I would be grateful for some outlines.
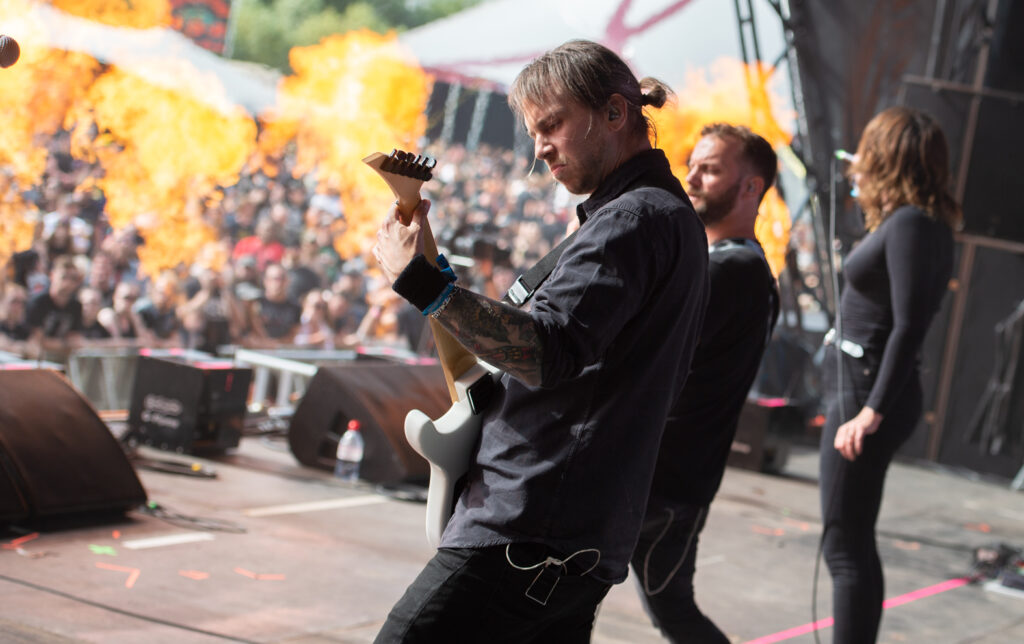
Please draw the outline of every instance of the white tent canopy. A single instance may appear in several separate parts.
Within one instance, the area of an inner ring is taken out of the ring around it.
[[[581,38],[601,42],[624,57],[639,75],[656,77],[674,87],[680,86],[688,69],[705,68],[722,56],[741,60],[740,30],[734,3],[721,0],[489,0],[473,8],[409,31],[400,36],[400,40],[410,48],[423,66],[443,79],[465,81],[481,79],[501,89],[507,88],[520,69],[538,55],[570,39]],[[756,0],[753,4],[758,43],[763,60],[774,61],[784,51],[785,43],[778,17],[765,0]]]
[[[678,89],[691,69],[706,69],[719,57],[741,59],[740,29],[734,3],[718,0],[488,0],[477,6],[401,34],[399,40],[407,46],[422,66],[443,80],[485,84],[503,91],[519,71],[536,56],[572,38],[600,41],[623,56],[640,76],[654,76]],[[261,66],[224,59],[200,47],[175,30],[158,28],[143,30],[115,27],[71,16],[45,4],[37,4],[22,18],[0,20],[0,30],[14,37],[43,32],[44,44],[55,48],[86,52],[102,62],[118,65],[154,83],[184,89],[223,109],[238,104],[256,116],[275,104],[279,73]],[[785,43],[779,21],[767,0],[753,0],[756,34],[762,59],[773,62],[785,51]],[[183,73],[183,65],[191,66],[200,73]],[[781,78],[783,89],[788,88],[788,78]]]

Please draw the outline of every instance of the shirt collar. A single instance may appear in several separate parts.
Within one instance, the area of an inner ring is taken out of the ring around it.
[[[681,197],[689,203],[684,191],[678,180],[671,172],[670,165],[663,151],[655,148],[638,153],[610,173],[590,197],[577,206],[577,215],[582,225],[590,216],[609,202],[622,194],[636,184],[647,185],[663,188]]]

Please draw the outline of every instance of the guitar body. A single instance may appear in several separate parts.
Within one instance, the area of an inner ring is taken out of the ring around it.
[[[418,410],[409,411],[405,423],[406,437],[413,448],[429,462],[431,472],[427,498],[426,527],[428,541],[436,548],[453,511],[456,484],[469,468],[471,454],[480,434],[481,419],[479,414],[493,391],[499,374],[497,369],[480,361],[454,338],[434,318],[428,318],[453,405],[443,416],[434,421]],[[413,211],[420,200],[419,191],[423,183],[431,178],[434,159],[396,150],[389,155],[375,153],[362,160],[381,176],[394,193],[402,223],[409,225]],[[437,249],[427,221],[422,220],[424,254],[429,261],[436,263]]]
[[[428,540],[433,547],[438,547],[445,528],[453,512],[455,499],[455,487],[460,478],[467,472],[473,450],[479,438],[482,421],[480,414],[474,412],[469,391],[485,378],[496,380],[499,375],[491,366],[480,363],[455,381],[459,398],[445,414],[434,421],[418,409],[408,412],[405,421],[405,434],[411,446],[430,463],[430,476],[426,506],[426,531]]]

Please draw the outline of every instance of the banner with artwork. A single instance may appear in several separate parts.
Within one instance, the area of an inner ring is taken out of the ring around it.
[[[169,0],[172,16],[172,26],[206,49],[218,54],[224,53],[231,7],[231,0]]]

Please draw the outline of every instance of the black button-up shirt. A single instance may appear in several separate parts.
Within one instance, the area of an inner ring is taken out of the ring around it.
[[[531,315],[543,346],[542,384],[533,388],[505,375],[505,389],[486,413],[480,444],[452,519],[442,539],[442,547],[478,547],[525,542],[545,544],[565,557],[582,550],[599,550],[601,559],[591,575],[610,584],[622,581],[637,537],[666,415],[689,370],[707,300],[707,241],[702,225],[661,150],[649,150],[624,163],[577,209],[583,225],[533,299]],[[594,552],[575,560],[586,568],[595,561]]]

